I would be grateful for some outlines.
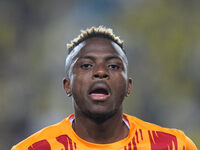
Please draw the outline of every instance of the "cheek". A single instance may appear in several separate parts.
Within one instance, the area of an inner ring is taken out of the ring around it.
[[[122,75],[123,77],[126,90],[127,92],[128,84],[128,77],[127,73],[123,73]]]
[[[76,92],[82,92],[82,90],[86,89],[89,83],[89,80],[90,76],[89,75],[81,74],[76,74],[78,75],[74,74],[72,78],[72,82],[73,81],[71,85],[73,91],[76,90]]]
[[[85,84],[85,81],[88,81],[90,75],[88,72],[87,74],[80,70],[79,66],[76,62],[76,64],[74,64],[70,77],[71,81],[72,81],[71,86],[72,88],[76,88],[80,86]]]
[[[113,88],[120,93],[123,94],[126,92],[127,88],[127,78],[128,78],[126,73],[122,73],[117,75],[112,79],[116,79],[114,80],[112,80],[112,85],[114,85]]]

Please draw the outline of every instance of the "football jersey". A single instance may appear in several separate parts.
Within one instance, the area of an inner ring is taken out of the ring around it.
[[[129,129],[129,133],[127,137],[119,141],[113,143],[105,144],[97,144],[88,142],[80,138],[75,132],[72,127],[72,122],[74,118],[74,114],[70,115],[70,116],[59,123],[45,128],[32,135],[12,148],[12,150],[197,150],[195,145],[182,131],[175,129],[164,128],[154,124],[143,121],[133,116],[128,115],[123,113],[123,119]]]

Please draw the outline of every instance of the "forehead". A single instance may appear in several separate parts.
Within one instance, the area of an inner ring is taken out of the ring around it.
[[[97,54],[100,58],[100,56],[109,55],[122,55],[122,53],[124,53],[122,50],[117,44],[110,40],[105,38],[94,37],[94,38],[87,39],[84,44],[84,45],[80,50],[77,56],[83,56],[89,54]]]

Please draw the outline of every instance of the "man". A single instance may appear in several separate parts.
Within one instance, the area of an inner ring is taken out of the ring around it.
[[[174,129],[163,128],[154,124],[148,123],[129,115],[122,113],[122,103],[125,97],[129,95],[131,90],[132,82],[131,78],[128,78],[127,71],[128,61],[123,46],[123,42],[113,34],[112,30],[100,26],[97,28],[93,27],[84,31],[75,39],[68,46],[69,53],[66,59],[66,77],[63,81],[64,88],[68,96],[72,96],[74,104],[74,113],[59,123],[45,128],[31,136],[12,148],[14,150],[95,150],[101,149],[108,150],[164,150],[195,150],[197,149],[191,140],[181,131]]]

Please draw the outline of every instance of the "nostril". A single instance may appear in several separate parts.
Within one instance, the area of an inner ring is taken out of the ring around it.
[[[97,74],[94,75],[95,78],[99,78],[99,75]]]
[[[104,73],[103,78],[107,78],[108,76],[109,75],[105,74]]]
[[[108,78],[108,75],[106,74],[101,74],[103,75],[99,74],[94,74],[94,78],[99,78],[103,79],[104,78]]]

